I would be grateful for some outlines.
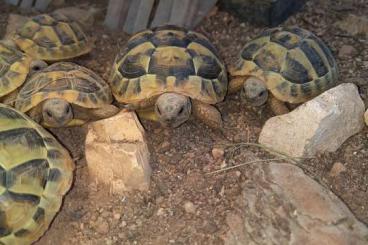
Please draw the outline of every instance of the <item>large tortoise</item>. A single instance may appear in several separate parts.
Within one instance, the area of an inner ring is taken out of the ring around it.
[[[19,48],[32,57],[38,59],[49,61],[67,60],[90,52],[93,46],[93,42],[84,32],[80,24],[76,21],[67,17],[60,13],[55,12],[50,14],[43,14],[35,16],[30,19],[19,28],[16,31],[14,35],[13,40]]]
[[[70,62],[58,62],[32,75],[19,92],[15,104],[15,108],[29,115],[32,119],[46,127],[57,127],[78,126],[90,121],[109,117],[118,113],[119,109],[111,104],[113,99],[110,88],[106,82],[94,72],[86,68]]]
[[[207,38],[201,34],[173,26],[164,26],[136,33],[129,41],[126,48],[116,57],[109,82],[113,93],[117,101],[137,110],[140,117],[158,121],[164,126],[177,127],[187,120],[192,113],[211,127],[218,128],[222,126],[222,121],[220,113],[213,105],[223,100],[227,90],[227,75],[225,67],[216,50]]]
[[[63,197],[70,188],[72,183],[73,177],[74,164],[69,154],[57,141],[53,136],[40,126],[25,115],[6,105],[0,104],[0,244],[14,245],[17,244],[30,244],[40,238],[48,228],[61,206]]]
[[[301,28],[295,27],[289,28],[277,28],[267,29],[254,39],[246,44],[242,51],[237,65],[229,69],[232,78],[229,84],[229,93],[241,90],[241,99],[253,106],[259,106],[264,104],[268,100],[273,110],[276,114],[281,114],[286,113],[288,109],[283,102],[287,102],[291,104],[302,103],[314,97],[337,84],[338,74],[337,64],[329,48],[324,44],[322,40],[310,32]]]
[[[35,60],[18,50],[16,47],[12,46],[12,43],[5,40],[1,40],[0,43],[0,97],[2,102],[11,104],[16,96],[17,90],[22,86],[26,79],[30,74],[40,70],[47,66],[47,64],[40,60]]]

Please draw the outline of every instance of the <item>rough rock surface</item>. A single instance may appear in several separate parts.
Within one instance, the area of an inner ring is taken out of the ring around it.
[[[363,128],[364,124],[363,116],[364,112],[364,104],[359,95],[356,85],[349,83],[344,83],[323,93],[319,96],[305,103],[290,113],[272,118],[267,121],[262,130],[259,139],[260,143],[278,151],[294,157],[312,157],[319,153],[336,151],[348,138],[357,133]]]
[[[225,237],[225,245],[258,244],[280,244],[331,245],[368,244],[368,228],[362,223],[357,220],[343,202],[330,191],[324,188],[305,174],[300,168],[291,164],[281,163],[271,163],[251,166],[246,173],[246,180],[235,211],[227,216],[226,220],[230,229]]]
[[[88,131],[86,139],[85,153],[89,171],[90,179],[98,184],[107,185],[112,193],[121,193],[125,191],[136,190],[147,190],[150,182],[151,169],[149,163],[150,156],[144,135],[144,130],[137,118],[136,114],[132,112],[121,112],[113,117],[91,123],[88,127]]]

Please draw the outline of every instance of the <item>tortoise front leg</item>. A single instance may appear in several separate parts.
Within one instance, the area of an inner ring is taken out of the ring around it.
[[[228,88],[228,94],[232,94],[237,92],[241,90],[243,86],[245,81],[244,77],[240,76],[236,76],[238,77],[234,77],[230,80]]]
[[[119,112],[120,112],[120,108],[117,107],[111,104],[109,104],[100,108],[89,110],[88,109],[88,114],[90,114],[90,118],[96,120],[107,118],[111,117],[115,115]]]
[[[212,128],[219,129],[223,128],[223,121],[220,113],[217,108],[209,104],[207,104],[194,100],[192,100],[192,110],[193,116],[201,120],[207,125]]]
[[[273,111],[275,115],[281,115],[289,113],[290,111],[287,107],[285,103],[279,100],[270,94],[270,98],[269,98],[268,102],[272,111]]]

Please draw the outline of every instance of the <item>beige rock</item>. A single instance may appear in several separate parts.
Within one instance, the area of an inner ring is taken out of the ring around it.
[[[134,112],[122,112],[113,117],[91,123],[88,127],[88,131],[86,141],[85,153],[91,180],[97,183],[97,185],[104,185],[109,187],[111,193],[121,193],[125,191],[137,190],[145,190],[149,189],[151,170],[149,163],[150,156],[144,135],[144,130]]]
[[[226,219],[229,229],[224,239],[225,245],[260,244],[270,245],[275,244],[295,245],[299,244],[308,245],[348,245],[352,244],[359,245],[368,244],[368,229],[364,224],[357,220],[344,203],[330,191],[324,188],[308,176],[298,167],[291,164],[281,163],[251,165],[247,171],[242,193],[238,199],[235,211],[229,214]]]
[[[10,14],[8,18],[7,23],[6,31],[5,35],[3,39],[11,39],[17,29],[21,27],[25,22],[29,20],[29,17],[24,16],[15,14]]]
[[[368,109],[364,114],[364,119],[367,126],[368,126]]]
[[[344,83],[323,93],[319,96],[311,100],[300,106],[290,113],[272,118],[267,121],[262,130],[260,135],[259,142],[267,147],[294,157],[312,157],[319,153],[336,151],[348,138],[357,133],[363,128],[364,124],[363,118],[364,110],[364,104],[359,95],[356,85],[349,83]]]

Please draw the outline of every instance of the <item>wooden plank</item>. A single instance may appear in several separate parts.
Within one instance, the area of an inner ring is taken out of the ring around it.
[[[199,4],[197,12],[191,24],[191,28],[193,28],[199,24],[207,15],[217,3],[217,0],[201,0]]]
[[[20,7],[24,9],[30,9],[34,6],[32,6],[33,2],[33,0],[22,0]]]
[[[107,13],[105,18],[105,22],[104,22],[107,27],[113,30],[120,29],[123,25],[127,17],[128,12],[130,4],[132,0],[110,0],[108,6],[108,8]]]
[[[198,0],[174,0],[174,1],[171,12],[169,22],[169,24],[190,28],[192,22],[198,7],[200,1]]]
[[[170,17],[171,12],[174,0],[160,0],[156,10],[155,15],[152,22],[150,26],[153,27],[155,27],[163,25],[168,24]]]
[[[35,7],[36,9],[41,11],[45,11],[51,2],[53,0],[36,0]]]
[[[14,5],[18,5],[18,4],[20,0],[5,0],[6,3]]]
[[[240,1],[235,0],[222,1],[222,6],[230,12],[233,13],[243,21],[247,21],[253,24],[265,25],[270,26],[277,26],[285,20],[291,15],[301,9],[304,4],[305,4],[306,0],[261,0],[263,1],[245,0]]]
[[[148,27],[148,23],[149,21],[150,15],[154,2],[154,0],[134,0],[131,4],[128,13],[127,18],[124,24],[124,28],[123,28],[127,33],[132,34],[145,29]]]

